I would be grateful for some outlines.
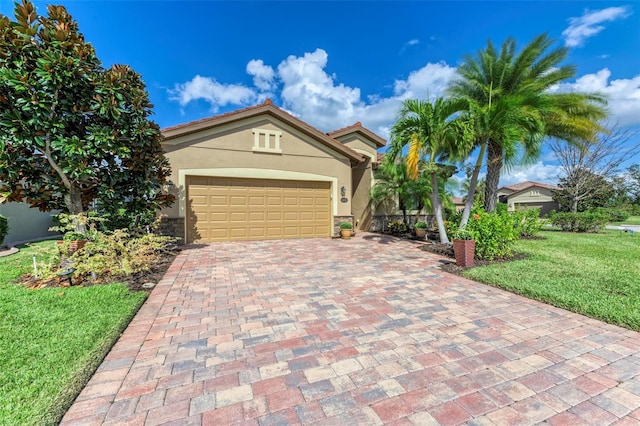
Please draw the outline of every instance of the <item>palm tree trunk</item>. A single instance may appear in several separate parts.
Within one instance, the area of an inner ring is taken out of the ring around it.
[[[474,201],[476,188],[479,174],[483,161],[487,145],[486,140],[481,146],[480,152],[473,171],[471,177],[469,188],[465,204],[465,206],[459,226],[462,230],[465,228],[468,222]]]
[[[500,144],[490,141],[488,145],[488,152],[487,169],[485,195],[484,207],[486,212],[490,213],[494,211],[496,207],[498,199],[497,193],[501,170],[503,163],[503,150]]]
[[[447,236],[442,213],[442,207],[439,198],[437,177],[436,173],[431,173],[432,189],[431,199],[436,220],[441,243],[448,244],[450,242]]]

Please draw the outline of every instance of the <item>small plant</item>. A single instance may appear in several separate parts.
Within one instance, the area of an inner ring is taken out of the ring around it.
[[[426,223],[422,221],[419,221],[415,223],[414,227],[418,229],[425,229],[427,228],[427,224]]]
[[[475,236],[473,232],[467,229],[460,228],[453,233],[453,238],[456,240],[474,240]]]
[[[389,231],[393,234],[402,234],[406,232],[407,231],[407,227],[405,223],[399,220],[395,220],[388,223],[388,227]]]
[[[0,214],[0,247],[3,243],[5,238],[8,233],[8,228],[9,230],[8,223],[8,219]]]
[[[343,222],[341,223],[340,224],[340,229],[343,230],[349,230],[353,229],[353,227],[352,223],[348,222]]]

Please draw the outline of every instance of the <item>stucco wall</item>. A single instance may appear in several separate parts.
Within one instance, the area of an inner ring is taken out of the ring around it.
[[[0,204],[0,214],[8,218],[9,232],[4,241],[5,245],[11,246],[18,243],[32,241],[57,235],[57,232],[49,232],[48,228],[52,226],[52,216],[57,212],[41,212],[37,209],[31,208],[25,203],[13,203]]]
[[[533,187],[526,190],[508,197],[508,202],[509,210],[513,212],[515,204],[538,204],[550,202],[553,202],[552,195],[550,190],[546,188]]]
[[[327,181],[332,183],[332,214],[337,215],[351,215],[351,198],[345,203],[339,202],[339,187],[351,188],[351,167],[350,160],[339,153],[271,116],[260,115],[166,141],[163,146],[172,168],[171,180],[175,183],[174,193],[178,202],[171,208],[165,209],[162,213],[170,217],[184,216],[186,175],[220,176]],[[281,153],[254,152],[254,129],[281,131],[280,143]]]

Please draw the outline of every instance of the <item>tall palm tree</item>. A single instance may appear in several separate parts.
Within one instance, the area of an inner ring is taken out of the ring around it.
[[[517,54],[516,41],[509,37],[497,51],[490,39],[486,48],[478,52],[476,56],[466,56],[458,71],[461,77],[450,85],[449,94],[467,101],[466,114],[474,125],[476,146],[481,149],[472,175],[468,200],[473,200],[479,171],[486,155],[487,167],[485,195],[485,210],[489,212],[495,210],[499,179],[503,166],[515,160],[519,152],[524,152],[523,161],[532,161],[538,157],[545,137],[550,136],[576,143],[580,141],[593,141],[602,128],[597,122],[607,116],[604,107],[606,101],[603,96],[596,94],[572,93],[555,93],[551,91],[554,86],[575,75],[575,67],[561,64],[569,52],[565,47],[548,51],[553,42],[545,33],[536,37]],[[468,201],[464,211],[467,219],[471,206]]]
[[[466,155],[471,147],[471,141],[467,123],[460,119],[454,119],[453,115],[462,108],[459,101],[439,98],[432,102],[410,99],[403,101],[399,116],[391,131],[391,146],[387,155],[391,161],[401,153],[404,148],[408,146],[407,155],[407,173],[410,178],[416,180],[422,170],[431,177],[431,206],[436,219],[441,243],[449,243],[444,224],[442,209],[439,193],[439,181],[448,179],[455,170],[452,166],[446,167],[436,161],[445,158],[458,158]]]

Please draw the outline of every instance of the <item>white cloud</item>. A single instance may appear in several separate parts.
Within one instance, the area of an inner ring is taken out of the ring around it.
[[[328,59],[326,51],[317,48],[314,52],[306,53],[301,57],[291,55],[278,65],[278,74],[283,84],[281,95],[284,107],[294,111],[304,120],[323,130],[334,129],[347,124],[352,124],[348,120],[357,115],[355,111],[364,108],[364,104],[361,99],[359,88],[352,88],[341,84],[335,84],[335,77],[324,72]]]
[[[541,160],[532,165],[514,168],[503,175],[500,180],[500,186],[506,186],[526,181],[532,181],[554,185],[558,184],[559,178],[563,175],[559,165],[544,164]]]
[[[248,74],[253,76],[254,85],[259,89],[263,91],[268,91],[274,89],[276,86],[274,79],[275,79],[275,72],[273,68],[264,64],[263,60],[259,59],[260,60],[252,60],[247,63],[246,70]]]
[[[608,107],[613,121],[617,121],[622,126],[640,125],[640,74],[628,79],[618,79],[610,80],[611,72],[607,67],[595,73],[583,75],[573,83],[566,83],[559,86],[558,90],[564,91],[598,92],[609,96]]]
[[[404,43],[399,52],[399,55],[403,55],[407,50],[409,47],[417,45],[420,43],[419,39],[412,39]]]
[[[600,10],[590,11],[585,11],[581,17],[573,17],[568,20],[570,24],[562,33],[565,39],[565,45],[568,47],[575,47],[582,46],[586,39],[595,35],[604,30],[603,22],[610,22],[619,19],[623,19],[630,15],[631,13],[628,7],[611,7]]]
[[[223,84],[218,82],[212,78],[196,75],[192,80],[185,83],[175,85],[174,89],[169,91],[170,99],[178,101],[181,106],[185,106],[189,103],[196,100],[203,100],[209,103],[214,111],[229,104],[236,105],[248,104],[256,101],[257,95],[254,89],[238,84]]]

